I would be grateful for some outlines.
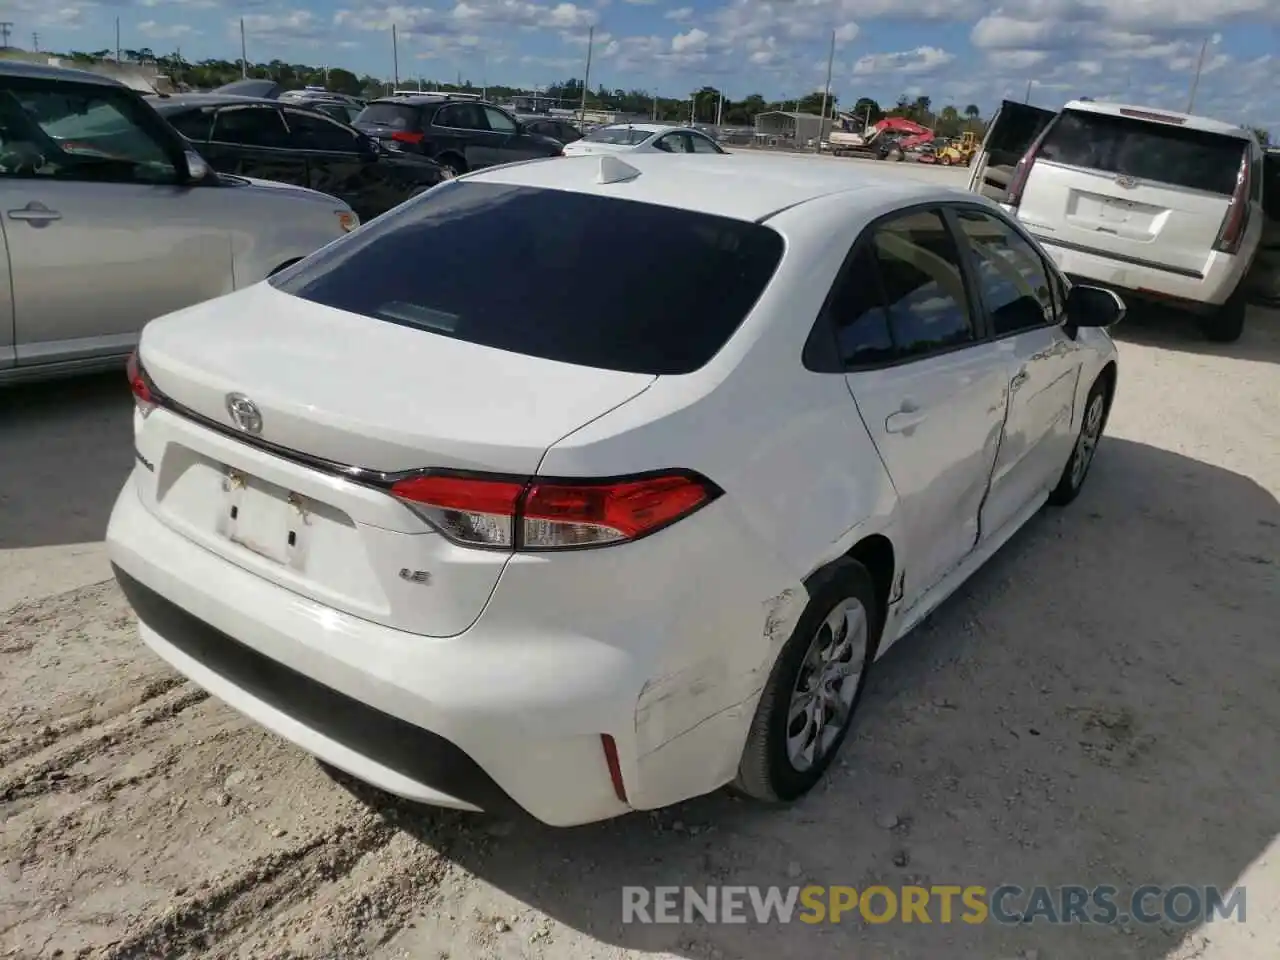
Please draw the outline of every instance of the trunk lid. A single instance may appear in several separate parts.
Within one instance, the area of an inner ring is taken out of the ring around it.
[[[158,410],[139,423],[139,485],[147,507],[178,532],[245,569],[320,603],[389,626],[431,636],[454,636],[474,622],[496,583],[508,554],[456,546],[382,489],[345,479],[340,469],[308,464],[307,458],[387,472],[433,467],[523,475],[533,475],[546,449],[572,431],[644,391],[654,376],[601,370],[507,352],[323,307],[260,284],[153,322],[144,331],[138,355],[159,391],[197,417]],[[227,395],[248,397],[260,414],[260,432],[247,438],[303,455],[299,458],[239,439]]]

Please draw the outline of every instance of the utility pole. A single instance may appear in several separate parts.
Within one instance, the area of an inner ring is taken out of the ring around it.
[[[32,48],[34,52],[39,52],[39,36],[38,32],[32,32]]]
[[[1034,79],[1029,79],[1027,83],[1026,91],[1024,97],[1024,104],[1029,102],[1031,92],[1034,81]]]
[[[826,125],[826,112],[830,94],[836,39],[836,31],[832,30],[826,77],[817,142],[815,148],[820,154],[823,138],[823,129]]]
[[[393,65],[393,89],[399,89],[400,84],[399,80],[398,65],[398,41],[397,26],[393,22],[392,27]]]
[[[121,62],[121,40],[120,21],[119,17],[115,17],[115,57],[117,64]]]
[[[721,125],[723,113],[724,97],[723,92],[719,92],[715,121],[715,125],[718,129]]]
[[[585,68],[579,118],[580,123],[585,122],[585,114],[592,56],[594,37],[594,26],[589,27],[586,64]]]
[[[247,49],[244,17],[241,17],[239,21],[241,45],[241,53],[242,79],[247,77]]]
[[[5,21],[0,21],[0,38],[2,38],[2,48],[7,49],[10,47],[9,40],[13,26],[13,22]]]
[[[658,118],[658,99],[655,94],[652,99],[652,121],[656,122]]]
[[[1189,115],[1194,107],[1197,90],[1210,38],[1206,37],[1202,44],[1197,63],[1196,69],[1190,89],[1188,105],[1186,111]]]

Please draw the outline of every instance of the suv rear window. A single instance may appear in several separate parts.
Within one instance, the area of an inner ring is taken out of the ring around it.
[[[1064,111],[1046,137],[1039,155],[1044,160],[1230,196],[1234,191],[1246,142],[1242,139],[1163,123],[1080,111]]]
[[[410,105],[391,103],[373,103],[368,105],[359,113],[354,122],[382,125],[398,130],[417,130],[421,127],[419,109]]]
[[[772,277],[785,249],[781,235],[766,226],[663,206],[580,193],[501,184],[460,181],[442,185],[270,280],[281,291],[330,307],[516,353],[604,369],[662,375],[691,373],[709,361],[732,336]]]

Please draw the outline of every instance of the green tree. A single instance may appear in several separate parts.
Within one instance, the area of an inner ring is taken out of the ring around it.
[[[1270,146],[1270,134],[1268,128],[1258,127],[1254,127],[1253,130],[1260,144],[1264,147]]]
[[[883,118],[884,113],[877,101],[867,97],[861,97],[855,103],[850,112],[860,119],[873,124]]]

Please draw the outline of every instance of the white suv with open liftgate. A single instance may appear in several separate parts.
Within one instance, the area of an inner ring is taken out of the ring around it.
[[[1263,233],[1263,151],[1251,130],[1203,117],[1079,99],[1054,112],[1006,101],[992,122],[975,166],[970,188],[1001,203],[1035,236],[1068,275],[1119,290],[1126,298],[1154,300],[1198,314],[1206,338],[1223,343],[1237,340],[1242,333],[1247,303],[1246,281]]]

